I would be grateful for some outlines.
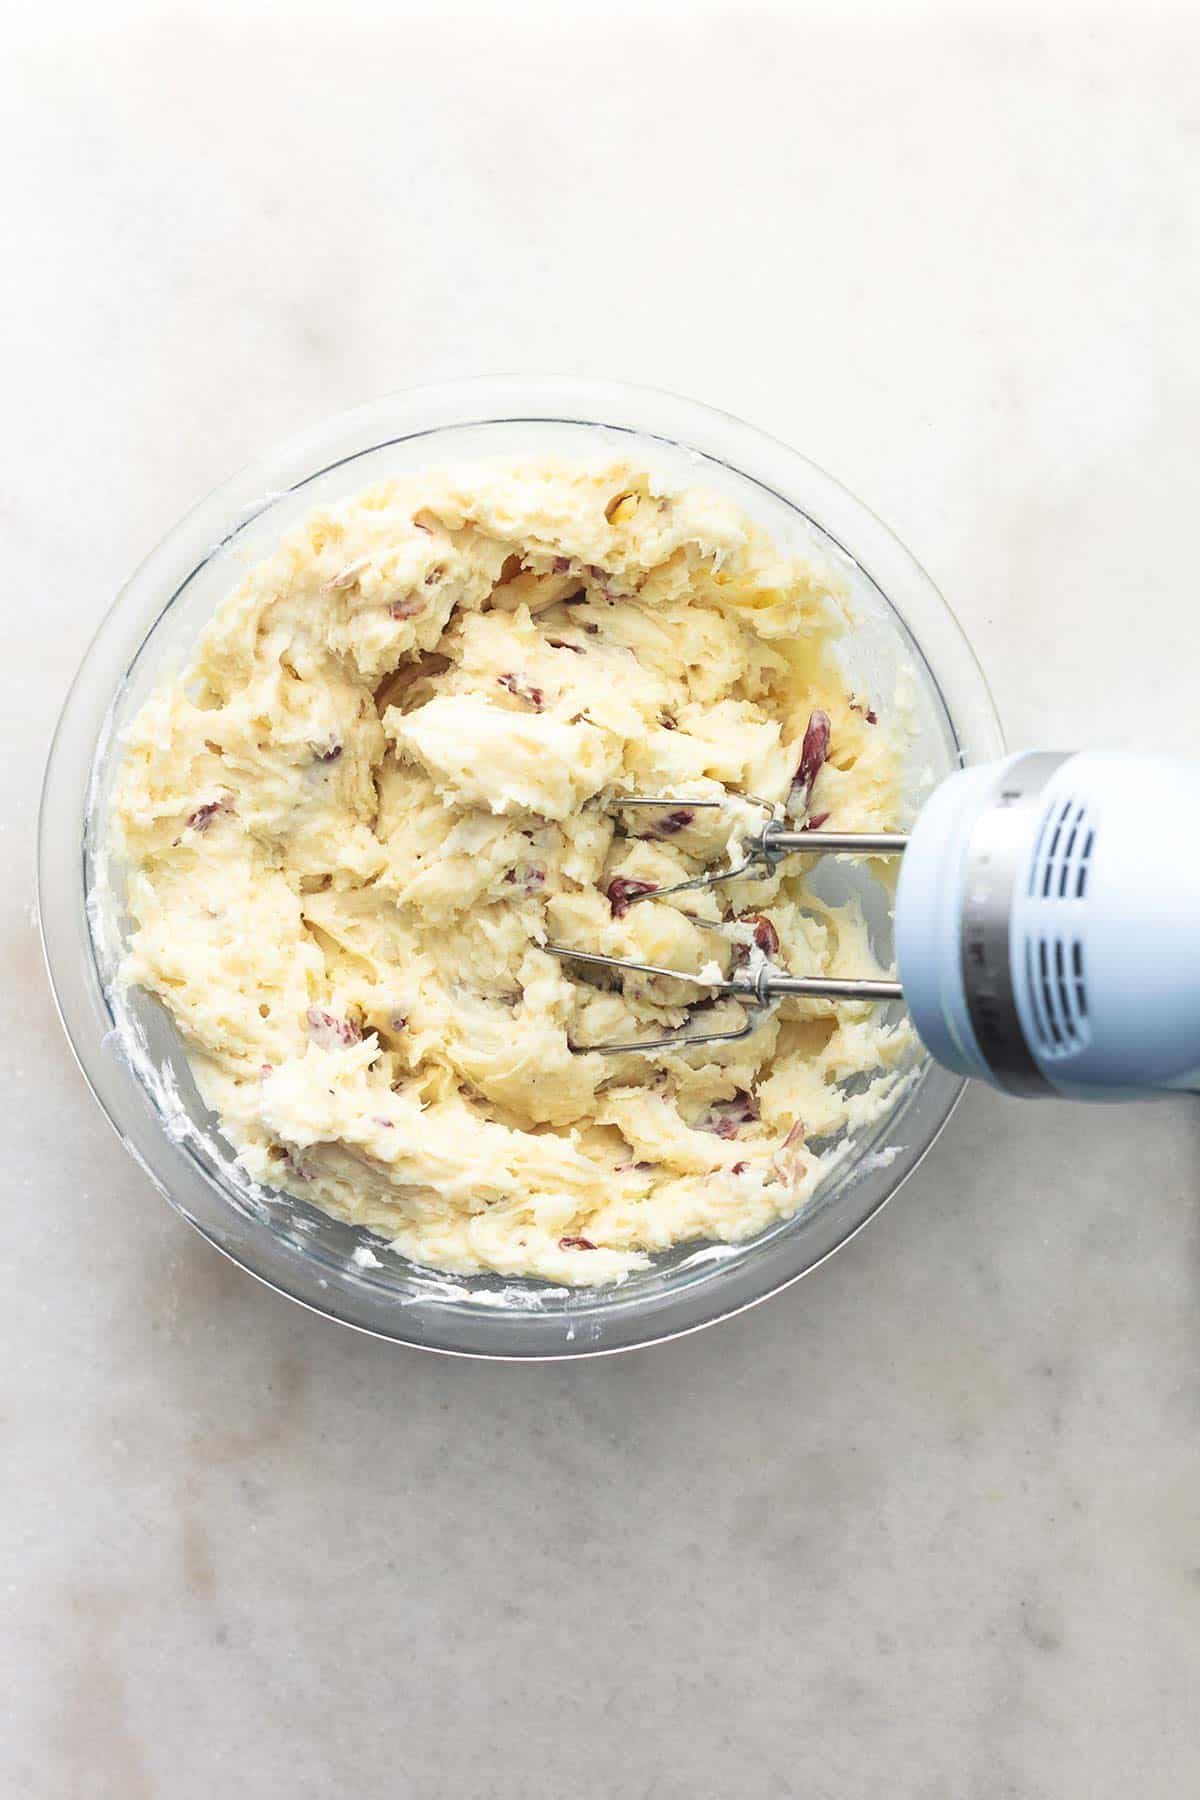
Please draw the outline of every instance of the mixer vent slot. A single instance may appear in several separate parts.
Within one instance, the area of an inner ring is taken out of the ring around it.
[[[1089,1039],[1087,990],[1082,943],[1077,939],[1069,940],[1044,935],[1026,942],[1027,989],[1033,1010],[1035,1030],[1041,1052],[1051,1056],[1067,1055],[1082,1048]]]
[[[1030,875],[1029,893],[1032,897],[1044,899],[1083,899],[1086,895],[1090,864],[1095,842],[1095,832],[1084,804],[1072,798],[1053,800],[1043,816]]]

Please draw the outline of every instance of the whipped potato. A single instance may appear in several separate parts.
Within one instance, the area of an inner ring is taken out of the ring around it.
[[[548,941],[710,974],[764,953],[793,974],[880,974],[856,903],[832,907],[809,884],[812,862],[793,857],[769,876],[658,900],[653,891],[729,863],[768,803],[793,820],[880,831],[899,821],[905,735],[887,699],[850,693],[838,651],[849,629],[835,574],[815,559],[785,558],[737,508],[705,491],[669,491],[636,463],[508,460],[397,478],[314,512],[244,579],[203,632],[190,667],[151,696],[126,736],[113,816],[133,924],[122,977],[156,994],[184,1035],[199,1088],[252,1176],[377,1233],[421,1265],[583,1284],[616,1280],[664,1248],[693,1239],[743,1239],[805,1203],[824,1172],[830,1138],[885,1107],[913,1038],[867,1006],[788,999],[747,1039],[680,1051],[599,1055],[586,1045],[654,1036],[685,1020],[696,990],[672,981],[630,976],[621,984],[546,951]],[[619,809],[621,793],[679,797],[675,809]],[[713,1030],[740,1023],[741,1005],[727,999],[702,1015]],[[686,801],[729,797],[720,809],[688,808]]]

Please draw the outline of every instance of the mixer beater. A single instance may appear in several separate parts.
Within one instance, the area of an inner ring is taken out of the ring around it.
[[[900,984],[891,980],[793,976],[779,969],[761,949],[753,949],[746,963],[715,979],[706,972],[695,974],[549,942],[545,948],[561,958],[618,971],[668,978],[702,989],[706,1002],[729,996],[749,1003],[744,1023],[730,1030],[692,1032],[685,1028],[635,1042],[609,1042],[571,1048],[607,1054],[681,1048],[743,1039],[758,1027],[775,1002],[789,995],[838,1001],[892,1001],[904,998]],[[794,854],[818,855],[848,853],[878,856],[903,853],[909,838],[902,833],[854,833],[788,829],[768,803],[748,796],[740,802],[764,811],[764,824],[744,839],[745,858],[728,868],[662,887],[645,887],[625,894],[623,907],[774,872],[780,862]],[[662,809],[668,818],[689,817],[698,808],[727,808],[728,800],[620,795],[614,801],[616,808],[639,807]],[[689,916],[694,924],[719,932],[723,927]]]

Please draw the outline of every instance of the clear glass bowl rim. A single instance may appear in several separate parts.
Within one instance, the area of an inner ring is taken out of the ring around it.
[[[996,756],[1004,748],[999,720],[982,670],[957,622],[928,575],[886,526],[855,496],[799,452],[727,413],[655,388],[576,377],[504,375],[405,389],[325,420],[243,467],[180,519],[124,585],[96,632],[66,697],[48,757],[38,827],[38,915],[50,983],[69,1042],[85,1079],[120,1138],[170,1204],[217,1248],[273,1290],[348,1326],[388,1340],[451,1354],[521,1360],[603,1355],[680,1336],[754,1305],[809,1273],[858,1232],[904,1184],[944,1127],[966,1084],[929,1063],[915,1089],[923,1112],[918,1131],[893,1162],[856,1184],[855,1202],[814,1232],[783,1232],[717,1260],[686,1283],[595,1303],[595,1290],[576,1290],[559,1311],[543,1312],[422,1296],[399,1305],[372,1292],[369,1271],[347,1270],[339,1281],[282,1248],[266,1227],[232,1228],[223,1192],[165,1131],[136,1075],[107,1042],[112,1022],[91,949],[83,855],[93,770],[119,689],[147,636],[189,573],[269,504],[321,471],[374,447],[480,424],[560,423],[635,434],[722,464],[811,520],[873,583],[911,634],[940,696],[965,764]]]

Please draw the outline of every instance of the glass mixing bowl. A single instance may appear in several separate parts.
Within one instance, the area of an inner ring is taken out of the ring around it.
[[[946,1121],[964,1084],[926,1059],[917,1062],[886,1116],[848,1143],[825,1183],[801,1213],[738,1245],[681,1245],[618,1285],[575,1290],[493,1276],[457,1277],[422,1269],[296,1198],[262,1189],[247,1179],[196,1092],[179,1038],[162,1008],[138,991],[122,996],[114,981],[125,926],[121,871],[107,851],[106,816],[122,728],[169,669],[181,667],[198,631],[249,564],[311,507],[361,489],[382,476],[439,462],[529,451],[584,456],[607,450],[637,458],[677,483],[719,490],[752,514],[785,550],[817,546],[842,572],[859,619],[846,659],[852,681],[886,701],[901,670],[909,669],[916,731],[907,776],[913,809],[930,784],[965,763],[994,757],[1003,747],[998,722],[980,667],[933,584],[888,530],[853,496],[796,452],[723,413],[661,392],[605,382],[514,377],[477,380],[402,392],[329,420],[243,470],[181,520],[129,581],[98,631],[66,700],[49,759],[39,823],[39,907],[45,953],[60,1013],[85,1078],[127,1147],[175,1209],[230,1258],[279,1292],[358,1329],[426,1349],[517,1359],[580,1356],[630,1348],[693,1330],[762,1300],[814,1268],[869,1220],[910,1175]],[[872,926],[881,957],[890,957],[890,920],[877,889]],[[829,882],[855,880],[853,866],[828,863]]]

